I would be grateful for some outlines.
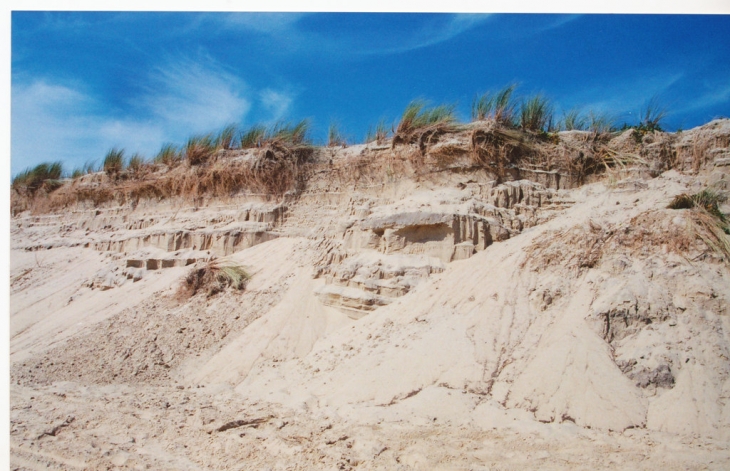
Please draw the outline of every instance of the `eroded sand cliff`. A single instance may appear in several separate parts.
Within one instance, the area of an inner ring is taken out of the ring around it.
[[[255,153],[233,150],[200,168],[157,169],[142,182],[113,182],[104,174],[87,175],[35,203],[15,201],[11,229],[10,344],[12,469],[632,469],[726,469],[730,464],[730,263],[694,209],[667,209],[674,197],[711,188],[720,193],[730,190],[730,121],[720,120],[680,134],[655,133],[636,140],[630,131],[601,140],[585,132],[565,132],[553,138],[515,143],[500,165],[488,151],[500,135],[469,129],[392,148],[388,143],[313,150],[292,178],[292,189],[277,196],[253,191],[225,194],[188,188],[189,196],[171,183],[264,158]],[[245,290],[183,297],[178,290],[186,273],[214,258],[243,265],[252,276]],[[94,200],[93,192],[111,191],[111,196]]]

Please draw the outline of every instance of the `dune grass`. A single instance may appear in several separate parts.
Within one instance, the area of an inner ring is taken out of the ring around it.
[[[243,149],[247,149],[251,148],[260,147],[265,139],[266,135],[266,127],[262,125],[255,125],[240,134],[240,147]]]
[[[513,95],[516,88],[516,84],[510,84],[495,93],[487,92],[482,95],[475,98],[472,104],[472,120],[477,121],[489,119],[494,119],[497,123],[511,127],[514,126],[517,106],[513,99]]]
[[[130,158],[128,162],[127,167],[130,171],[135,172],[140,171],[145,162],[143,157],[139,153],[135,153]]]
[[[96,173],[98,170],[96,162],[92,161],[88,161],[81,166],[74,169],[70,174],[70,178],[75,179],[88,174]]]
[[[728,199],[725,195],[711,188],[706,188],[699,192],[691,195],[687,194],[681,194],[675,197],[667,207],[671,209],[691,209],[690,226],[695,236],[702,240],[709,249],[723,257],[726,262],[730,264],[730,225],[727,218],[719,209],[719,205]]]
[[[229,150],[232,148],[236,132],[236,126],[230,123],[217,133],[210,133],[191,136],[187,141],[181,152],[180,159],[186,160],[190,166],[195,166],[208,162],[219,150]],[[173,156],[172,149],[162,149],[167,155],[167,161],[175,161],[171,157]]]
[[[615,120],[612,116],[605,112],[597,112],[591,109],[588,114],[588,130],[596,134],[603,134],[611,132],[615,130],[614,122]]]
[[[375,142],[380,144],[388,138],[389,132],[387,128],[384,120],[380,120],[375,128],[369,127],[368,131],[365,138],[365,143]]]
[[[523,99],[520,109],[519,122],[520,128],[524,130],[537,131],[547,131],[552,128],[553,116],[553,107],[548,99],[539,94],[527,99]]]
[[[240,134],[240,148],[247,149],[266,146],[274,143],[291,146],[310,145],[311,141],[308,134],[310,128],[309,121],[305,119],[296,123],[280,121],[268,128],[264,125],[258,124],[252,126]]]
[[[327,147],[337,147],[346,145],[346,141],[342,135],[337,124],[332,122],[328,130],[328,134]]]
[[[657,97],[653,97],[639,110],[639,122],[635,124],[624,123],[620,130],[622,131],[631,129],[633,138],[637,144],[641,144],[645,135],[650,133],[659,132],[663,132],[662,123],[668,114],[667,110]]]
[[[652,97],[640,111],[640,121],[637,128],[641,131],[648,132],[656,132],[654,131],[662,132],[663,130],[661,125],[668,113],[667,109],[662,105],[657,97]]]
[[[711,188],[706,188],[699,192],[691,195],[685,194],[681,194],[675,197],[670,203],[668,208],[673,209],[687,209],[699,207],[717,219],[723,226],[723,230],[728,231],[727,220],[725,216],[719,209],[719,205],[726,201],[727,197],[723,194]]]
[[[102,163],[102,167],[105,172],[110,175],[114,175],[118,174],[124,170],[124,150],[115,147],[109,150],[104,158]]]
[[[215,147],[222,149],[228,150],[232,148],[233,143],[236,132],[236,125],[230,124],[222,129],[218,134],[215,139]]]
[[[403,113],[394,133],[391,145],[393,149],[398,145],[417,143],[420,155],[425,155],[428,147],[436,143],[441,135],[456,130],[455,105],[448,104],[431,107],[424,101],[419,99],[409,103]]]
[[[567,131],[574,130],[578,130],[582,131],[587,129],[588,123],[585,117],[581,114],[579,110],[575,109],[572,109],[564,113],[563,118],[561,122],[561,128]]]
[[[431,165],[437,161],[442,163],[463,155],[471,155],[473,165],[487,168],[501,179],[521,168],[563,170],[571,175],[585,176],[601,166],[623,169],[634,164],[647,166],[647,162],[634,159],[636,153],[616,152],[606,146],[608,133],[615,131],[614,120],[607,113],[584,112],[574,109],[565,113],[557,128],[569,130],[587,130],[597,134],[591,142],[592,150],[575,158],[573,154],[562,156],[566,150],[549,148],[550,144],[560,144],[560,136],[546,134],[555,130],[552,103],[542,95],[526,97],[518,104],[514,97],[515,85],[511,84],[495,92],[489,92],[475,98],[472,104],[472,117],[475,121],[494,120],[487,126],[461,126],[456,121],[455,104],[432,106],[418,98],[407,105],[396,125],[386,127],[384,119],[368,131],[366,142],[383,142],[392,134],[391,148],[404,144],[417,146],[405,152],[410,164]],[[92,190],[91,185],[75,190],[79,197],[68,196],[67,201],[102,200],[86,193],[110,191],[111,195],[103,198],[133,198],[198,197],[202,195],[229,196],[242,192],[279,197],[301,191],[318,161],[309,134],[310,126],[307,120],[297,122],[281,121],[269,126],[259,124],[243,129],[231,124],[217,132],[190,137],[181,148],[170,143],[163,145],[153,162],[168,166],[169,174],[135,154],[126,163],[121,149],[111,149],[100,165],[89,163],[73,171],[72,178],[103,170],[110,175],[120,175],[110,186]],[[50,171],[51,164],[43,164],[37,168],[24,170],[13,179],[13,188],[38,188],[40,183],[60,180],[42,174]],[[632,128],[660,130],[666,113],[654,98],[643,110],[640,124]],[[336,124],[331,124],[326,141],[328,146],[345,145],[345,140]],[[470,142],[465,145],[444,142],[443,136],[462,133],[471,129]],[[243,159],[226,159],[235,154],[222,151],[239,147],[253,150]],[[183,161],[189,162],[188,169],[175,168]],[[125,195],[113,192],[123,187]],[[45,188],[52,189],[53,183],[47,183]],[[124,172],[125,163],[130,172]]]
[[[281,121],[275,124],[271,130],[267,133],[267,137],[265,140],[269,143],[278,143],[295,146],[312,144],[308,134],[310,129],[309,121],[305,119],[295,124]]]
[[[217,149],[216,141],[212,134],[191,136],[186,143],[184,149],[184,157],[191,166],[203,164],[209,160]]]
[[[183,159],[181,153],[173,143],[167,143],[163,145],[161,149],[155,157],[154,162],[165,165],[169,167],[173,167]]]
[[[726,222],[720,221],[717,217],[703,210],[695,213],[693,220],[696,235],[706,244],[709,249],[718,254],[722,255],[726,262],[730,264],[730,229]]]
[[[16,175],[12,180],[11,187],[17,190],[25,190],[34,193],[42,187],[50,190],[60,185],[59,181],[63,174],[63,165],[61,161],[56,162],[42,163],[32,168],[25,169]]]
[[[424,100],[414,100],[408,104],[402,115],[396,130],[396,134],[406,134],[411,133],[416,130],[430,126],[444,124],[452,124],[455,120],[455,105],[441,105],[430,108]]]
[[[83,169],[86,174],[90,174],[95,173],[99,171],[99,166],[98,166],[96,161],[89,161],[84,164],[84,165]]]

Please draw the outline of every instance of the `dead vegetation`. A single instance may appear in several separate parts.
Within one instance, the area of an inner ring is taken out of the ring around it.
[[[712,251],[724,257],[729,264],[730,261],[730,226],[726,217],[719,209],[719,205],[727,200],[726,196],[718,191],[708,188],[692,195],[684,194],[676,196],[669,205],[669,209],[688,209],[693,224],[692,230]]]
[[[503,180],[507,175],[509,169],[515,169],[519,167],[519,162],[532,154],[532,148],[527,142],[527,135],[520,131],[500,126],[495,120],[484,127],[477,128],[472,131],[470,137],[472,162],[475,165],[487,168],[496,176],[498,181]]]
[[[242,266],[231,262],[219,259],[210,261],[200,267],[194,268],[184,279],[178,292],[179,299],[188,299],[200,292],[205,292],[207,297],[209,297],[224,291],[228,288],[239,291],[243,290],[251,277]]]
[[[417,144],[422,156],[426,153],[426,148],[437,142],[441,135],[454,132],[459,129],[455,124],[454,105],[442,105],[430,108],[424,101],[415,100],[407,106],[394,133],[390,148],[395,149],[397,145],[410,144]]]
[[[668,208],[673,209],[684,209],[699,208],[703,209],[709,214],[713,216],[723,224],[727,223],[725,216],[719,209],[719,205],[728,199],[725,195],[711,188],[707,188],[695,194],[689,195],[684,193],[677,196],[670,203]]]
[[[179,197],[185,199],[194,200],[204,196],[226,198],[242,192],[278,197],[302,190],[313,150],[309,145],[292,145],[275,139],[259,148],[250,150],[247,154],[237,158],[224,154],[209,155],[204,158],[198,155],[195,165],[177,165],[170,147],[163,155],[172,160],[172,169],[163,163],[142,165],[115,174],[98,173],[60,185],[52,192],[46,191],[27,194],[15,191],[12,209],[13,215],[25,210],[44,212],[68,207],[78,204],[88,204],[97,206],[114,201],[118,204],[135,204],[144,199],[162,199]],[[186,150],[188,158],[201,150],[195,144],[190,146],[199,150]]]
[[[151,162],[136,154],[125,166],[123,151],[115,149],[97,172],[81,168],[70,180],[60,180],[61,174],[40,175],[45,168],[29,169],[15,177],[12,186],[11,211],[13,215],[28,210],[41,213],[77,205],[138,204],[141,200],[173,198],[197,201],[204,197],[225,198],[250,193],[276,199],[299,194],[307,187],[310,176],[325,169],[336,170],[340,183],[381,182],[412,174],[422,176],[437,172],[483,170],[498,182],[527,178],[555,188],[569,188],[606,177],[612,182],[628,177],[654,177],[669,169],[696,171],[706,166],[730,144],[727,126],[721,120],[685,133],[670,134],[653,129],[645,131],[640,143],[636,141],[633,127],[619,133],[601,132],[576,112],[565,115],[569,125],[589,129],[557,132],[530,129],[545,122],[546,113],[535,111],[538,116],[524,116],[524,130],[515,120],[515,107],[508,98],[508,89],[487,100],[486,106],[475,103],[476,117],[485,117],[467,125],[455,124],[453,106],[428,107],[423,101],[412,102],[403,114],[388,149],[380,143],[388,136],[382,121],[371,137],[383,148],[368,148],[359,155],[348,157],[341,169],[330,160],[322,160],[308,137],[308,122],[278,123],[270,127],[254,126],[240,133],[240,146],[231,150],[236,128],[229,126],[220,132],[191,138],[181,149],[167,143]],[[332,128],[331,144],[342,143],[338,128]],[[533,107],[550,111],[548,102],[536,101]],[[657,120],[649,115],[650,124]]]
[[[632,259],[649,257],[658,253],[674,253],[688,260],[711,259],[730,264],[730,238],[724,216],[713,214],[696,201],[703,201],[705,191],[692,196],[680,195],[673,200],[668,208],[685,210],[677,219],[677,213],[668,209],[651,210],[631,219],[628,223],[615,226],[600,226],[592,221],[563,231],[556,232],[545,238],[534,242],[527,251],[521,266],[539,272],[550,266],[560,265],[576,276],[585,270],[597,266],[606,254],[614,256],[626,255]]]
[[[575,274],[580,274],[583,270],[595,267],[601,259],[607,241],[613,237],[616,232],[615,228],[606,228],[590,221],[586,224],[575,226],[567,230],[555,232],[548,237],[535,241],[525,252],[525,257],[521,264],[521,268],[527,268],[533,271],[541,272],[549,267],[558,265]]]

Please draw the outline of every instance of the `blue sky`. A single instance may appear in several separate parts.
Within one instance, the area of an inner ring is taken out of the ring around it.
[[[314,139],[324,142],[329,124],[335,122],[351,142],[361,142],[370,126],[382,119],[393,124],[410,100],[421,97],[435,104],[456,102],[459,118],[467,120],[474,95],[516,82],[518,95],[542,93],[553,100],[557,113],[575,107],[610,112],[620,122],[634,123],[641,107],[654,95],[671,111],[664,127],[687,129],[730,114],[730,15],[663,15],[453,14],[90,12],[13,12],[11,18],[11,174],[45,161],[63,160],[67,170],[102,158],[113,145],[152,158],[166,141],[181,144],[191,135],[219,130],[228,123],[243,125],[309,118]]]

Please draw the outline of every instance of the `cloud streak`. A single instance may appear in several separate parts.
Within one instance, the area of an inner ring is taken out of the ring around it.
[[[718,106],[730,102],[730,85],[724,84],[718,84],[712,88],[695,98],[690,102],[676,111],[677,114],[682,114],[690,112]]]
[[[429,25],[421,29],[409,37],[403,38],[399,38],[392,42],[398,42],[402,44],[394,46],[388,46],[371,49],[365,49],[361,53],[369,55],[388,54],[395,54],[407,52],[432,46],[445,42],[467,31],[488,20],[491,15],[457,14],[450,16],[449,20],[442,25]]]
[[[273,123],[282,119],[287,115],[293,102],[293,98],[290,94],[270,89],[265,89],[259,93],[259,98],[263,108],[266,110],[270,117],[269,121]]]
[[[608,86],[604,85],[585,88],[581,93],[570,96],[561,101],[569,105],[565,108],[576,107],[585,111],[592,110],[598,112],[608,112],[617,119],[631,121],[631,117],[636,117],[642,106],[653,96],[660,96],[683,78],[685,74],[680,72],[672,73],[655,73],[634,75],[615,82]],[[598,96],[608,97],[605,99],[585,102],[589,99]]]
[[[214,131],[232,123],[244,123],[254,106],[262,118],[273,121],[285,118],[295,99],[289,92],[267,88],[259,91],[251,89],[242,79],[228,72],[209,59],[195,61],[184,57],[176,61],[169,61],[149,72],[149,83],[139,94],[128,97],[129,110],[121,116],[113,114],[101,99],[77,87],[64,85],[47,80],[36,80],[25,83],[17,77],[12,89],[11,144],[11,171],[14,175],[23,169],[43,162],[61,160],[69,170],[90,161],[100,161],[109,149],[116,146],[126,149],[128,153],[138,152],[151,158],[165,142],[182,143],[189,135]]]
[[[93,97],[69,87],[44,81],[35,81],[29,84],[15,85],[12,90],[11,147],[11,172],[15,174],[24,168],[48,161],[63,161],[66,167],[79,166],[86,162],[100,160],[108,149],[121,143],[137,151],[149,151],[158,145],[164,133],[157,125],[128,119],[113,119],[99,113],[100,105]]]
[[[208,19],[217,23],[224,28],[230,30],[242,30],[270,35],[278,35],[289,32],[294,28],[296,24],[306,14],[298,13],[268,12],[258,12],[254,13],[228,13],[224,15],[216,14],[206,16]]]
[[[247,86],[242,80],[210,63],[204,64],[185,59],[175,62],[169,62],[164,66],[156,68],[152,75],[152,84],[142,102],[144,106],[155,119],[165,123],[166,128],[177,129],[185,129],[186,133],[203,132],[207,129],[220,127],[241,120],[251,108],[251,102],[247,96],[250,92]]]
[[[363,34],[356,29],[332,31],[324,30],[315,32],[305,30],[300,24],[301,20],[312,14],[302,13],[257,13],[234,13],[223,15],[207,15],[206,20],[198,23],[199,27],[208,27],[212,21],[224,31],[251,32],[261,34],[277,39],[286,39],[286,47],[278,51],[299,54],[303,51],[327,54],[366,55],[386,55],[403,53],[436,45],[447,41],[463,33],[488,20],[491,14],[449,14],[425,15],[418,28],[406,30],[396,29],[383,33],[371,34]]]

